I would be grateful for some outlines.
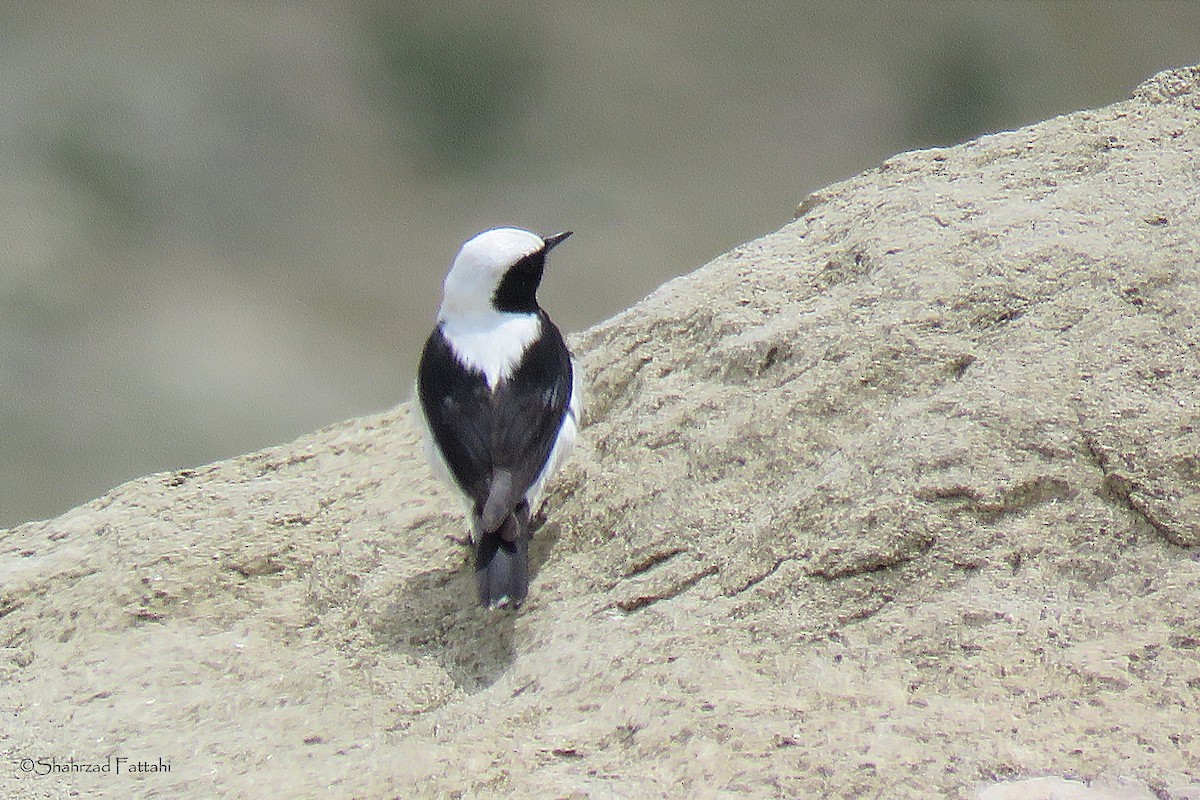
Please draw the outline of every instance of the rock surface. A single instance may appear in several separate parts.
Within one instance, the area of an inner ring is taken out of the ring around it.
[[[134,481],[57,519],[0,533],[0,744],[10,762],[0,777],[4,797],[890,797],[974,796],[1000,780],[1042,777],[1134,781],[1158,797],[1191,797],[1200,767],[1200,67],[1156,75],[1125,102],[939,150],[907,153],[805,200],[795,222],[663,287],[638,306],[572,339],[587,374],[589,406],[577,458],[557,483],[533,548],[531,600],[518,615],[477,609],[456,502],[428,476],[407,405],[228,462]],[[103,765],[121,756],[122,774],[46,771],[48,762]],[[171,770],[131,774],[129,764],[162,760]]]

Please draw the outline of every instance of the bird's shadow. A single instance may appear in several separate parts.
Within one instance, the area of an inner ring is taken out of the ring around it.
[[[463,560],[458,566],[420,573],[405,580],[394,598],[371,624],[377,642],[390,650],[407,655],[417,662],[435,662],[463,692],[471,693],[487,688],[503,675],[515,659],[514,630],[517,617],[529,608],[489,610],[480,605],[473,567],[473,555],[469,546],[462,546]],[[531,591],[538,573],[550,556],[559,535],[559,525],[546,525],[541,515],[533,520],[529,556]]]

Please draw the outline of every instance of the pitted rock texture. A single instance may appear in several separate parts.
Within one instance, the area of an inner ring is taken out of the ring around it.
[[[1126,101],[943,149],[908,153],[805,199],[792,223],[666,285],[633,309],[571,339],[587,374],[587,410],[578,455],[555,485],[534,543],[531,599],[517,615],[477,609],[458,506],[423,465],[410,407],[342,424],[259,454],[132,482],[59,518],[0,533],[0,743],[14,767],[0,774],[4,796],[285,797],[970,797],[1001,780],[1039,779],[1041,788],[1128,780],[1159,797],[1189,797],[1200,770],[1200,68],[1157,75]],[[22,773],[23,758],[102,760],[111,755],[172,761],[171,772],[128,777]]]

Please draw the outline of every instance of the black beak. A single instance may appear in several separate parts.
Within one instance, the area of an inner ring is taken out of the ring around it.
[[[572,235],[573,231],[565,231],[543,238],[544,244],[543,252],[549,252],[549,251]]]

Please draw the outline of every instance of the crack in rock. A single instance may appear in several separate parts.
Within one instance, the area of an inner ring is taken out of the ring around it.
[[[643,593],[636,593],[613,602],[613,606],[626,613],[630,613],[641,610],[658,602],[676,597],[694,586],[705,578],[718,573],[720,569],[718,565],[710,563],[699,570],[668,582],[663,588],[656,589]]]

